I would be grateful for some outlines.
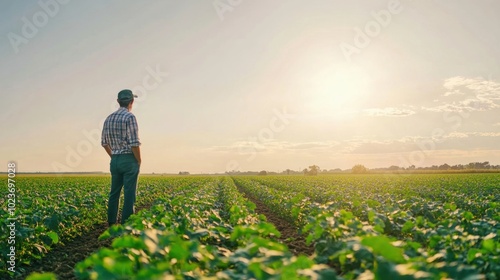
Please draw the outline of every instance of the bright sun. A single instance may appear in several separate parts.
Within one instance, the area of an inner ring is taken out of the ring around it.
[[[333,113],[345,111],[350,111],[358,109],[367,93],[367,81],[366,76],[361,70],[351,67],[342,67],[344,68],[327,69],[318,73],[311,79],[312,85],[308,104],[310,108],[318,113]]]

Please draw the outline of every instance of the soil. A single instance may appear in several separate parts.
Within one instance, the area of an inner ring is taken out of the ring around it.
[[[242,189],[238,187],[239,191],[245,195],[247,199],[253,202],[256,206],[255,210],[257,214],[263,214],[267,219],[267,221],[275,225],[275,226],[281,234],[281,236],[278,240],[289,248],[291,252],[297,255],[303,254],[304,255],[311,256],[314,252],[314,248],[312,244],[308,245],[306,244],[305,237],[299,234],[298,229],[295,225],[279,217],[262,202],[255,197],[251,194],[246,192]]]
[[[90,230],[73,239],[67,240],[57,245],[46,255],[42,259],[34,261],[28,266],[21,267],[24,272],[15,279],[23,279],[28,275],[34,272],[50,272],[55,273],[58,279],[77,279],[74,274],[74,268],[78,262],[82,261],[100,248],[106,247],[110,247],[112,240],[110,239],[99,241],[98,238],[108,227],[107,221],[96,225]],[[274,224],[282,236],[278,240],[289,248],[291,252],[297,255],[303,254],[309,256],[314,253],[314,249],[312,245],[307,245],[305,241],[305,237],[300,235],[296,226],[274,214],[265,204],[250,194],[240,190],[250,201],[256,204],[256,213],[264,215],[270,223]],[[136,212],[151,207],[150,206],[137,207]]]
[[[97,224],[90,231],[82,233],[79,237],[66,241],[63,245],[56,246],[40,260],[33,261],[30,266],[22,267],[25,271],[18,279],[21,279],[34,272],[50,272],[55,273],[58,279],[77,279],[74,275],[73,271],[76,264],[84,259],[102,247],[109,247],[111,243],[110,239],[99,241],[98,238],[108,227],[107,223]]]
[[[26,266],[20,267],[24,272],[14,279],[23,279],[28,275],[34,272],[51,272],[57,275],[57,279],[77,279],[74,273],[74,268],[78,262],[82,261],[89,256],[101,248],[111,246],[112,239],[98,240],[98,238],[108,227],[107,221],[99,224],[95,224],[91,230],[84,232],[79,236],[70,240],[66,240],[55,246],[42,259],[33,261],[30,266]],[[152,207],[150,206],[140,206],[136,207],[136,213],[143,209]],[[119,219],[122,217],[119,213]]]

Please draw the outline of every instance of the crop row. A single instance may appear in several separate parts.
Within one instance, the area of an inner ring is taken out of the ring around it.
[[[197,279],[201,278],[226,279],[336,279],[335,271],[325,265],[319,265],[306,256],[294,256],[285,245],[279,243],[276,238],[281,234],[270,224],[254,213],[254,205],[244,198],[230,179],[226,177],[210,177],[206,180],[201,180],[199,176],[179,188],[157,198],[151,208],[132,216],[124,226],[118,225],[112,227],[100,238],[114,238],[111,248],[103,248],[76,266],[76,275],[82,279]]]
[[[382,276],[404,279],[407,274],[415,278],[432,279],[474,277],[492,279],[500,279],[500,255],[498,190],[486,183],[484,187],[477,184],[476,177],[468,185],[462,186],[462,193],[458,192],[455,185],[440,185],[440,180],[426,180],[432,187],[422,186],[402,185],[398,178],[392,184],[384,177],[384,186],[374,184],[373,188],[366,184],[366,178],[357,184],[353,181],[341,186],[332,186],[338,178],[320,177],[316,179],[304,179],[300,177],[234,177],[236,184],[246,192],[251,192],[283,218],[295,223],[307,235],[307,240],[314,243],[317,262],[326,263],[341,270],[344,277],[348,279]],[[462,194],[464,189],[470,191],[467,202]],[[466,205],[468,210],[459,209],[457,205]],[[414,183],[423,178],[415,178],[409,181]],[[423,189],[429,189],[421,195]]]
[[[105,212],[105,194],[102,190],[100,179],[91,178],[83,180],[77,185],[71,180],[59,178],[24,178],[20,177],[17,181],[16,206],[16,235],[15,240],[17,267],[21,264],[29,265],[31,261],[42,258],[52,247],[60,241],[76,236],[80,232],[85,231],[91,226],[102,219]],[[6,223],[8,214],[3,207],[0,211],[0,237],[2,241],[6,239],[8,232]],[[6,252],[9,244],[2,242],[0,246],[3,260],[7,260]],[[7,271],[6,263],[3,261],[0,270],[0,275],[5,275]],[[2,198],[6,197],[3,192],[0,201],[4,205]]]
[[[16,273],[23,273],[23,266],[29,265],[35,260],[41,259],[57,244],[61,245],[77,237],[83,233],[93,229],[95,225],[106,221],[106,211],[109,188],[109,178],[105,177],[19,177],[17,181],[15,234]],[[162,189],[158,188],[158,182],[165,179],[151,177],[142,179],[138,194],[137,206],[149,204],[160,191],[165,192],[181,183],[174,180],[168,180],[168,184],[162,183]],[[5,241],[9,233],[7,221],[9,214],[3,206],[0,210],[0,242],[1,258],[0,277],[14,276],[14,273],[7,271],[8,248],[12,246]],[[4,205],[6,196],[3,189],[0,198],[0,204]]]

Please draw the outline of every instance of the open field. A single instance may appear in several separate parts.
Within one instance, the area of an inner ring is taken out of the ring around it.
[[[168,279],[190,279],[207,277],[228,279],[500,279],[500,176],[493,174],[341,175],[300,176],[142,176],[139,183],[137,207],[140,211],[128,220],[125,226],[115,226],[106,231],[106,208],[109,176],[20,176],[16,179],[15,236],[15,272],[7,272],[10,249],[8,242],[10,233],[7,206],[1,209],[1,246],[2,260],[0,270],[2,278],[12,277],[21,279],[31,274],[30,279]],[[8,191],[2,188],[0,200],[3,206],[8,204]],[[54,273],[41,277],[38,272]]]

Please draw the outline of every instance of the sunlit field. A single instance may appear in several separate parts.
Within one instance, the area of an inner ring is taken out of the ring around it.
[[[351,279],[498,279],[500,275],[500,223],[500,177],[496,174],[342,175],[311,176],[144,176],[140,178],[137,204],[140,211],[129,219],[124,226],[100,227],[106,220],[106,207],[109,176],[22,176],[18,178],[16,213],[18,276],[24,277],[31,273],[31,279],[71,278],[76,279],[168,279],[169,274],[176,279],[211,277],[223,279]],[[96,247],[89,251],[75,245],[89,231],[101,236],[85,247]],[[2,208],[2,240],[8,240],[7,212]],[[8,259],[9,245],[2,242],[2,260]],[[68,255],[54,262],[53,251]],[[9,274],[3,260],[1,272],[5,277]],[[42,276],[36,272],[51,272]],[[45,259],[51,260],[49,267]]]

